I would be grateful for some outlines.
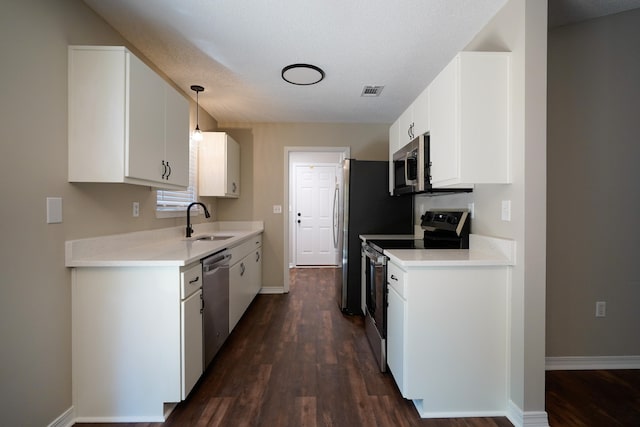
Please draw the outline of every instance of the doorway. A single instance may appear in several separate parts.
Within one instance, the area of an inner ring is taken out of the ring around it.
[[[335,198],[336,187],[342,187],[342,161],[350,156],[350,147],[285,147],[285,164],[287,169],[285,175],[284,241],[286,255],[284,265],[284,293],[289,292],[290,278],[290,269],[295,267],[320,266],[335,267],[341,264],[342,242],[342,230],[338,229],[335,223],[335,212],[341,207],[333,205],[340,202],[339,198]]]

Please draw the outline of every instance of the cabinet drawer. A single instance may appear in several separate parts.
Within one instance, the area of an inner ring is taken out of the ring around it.
[[[389,262],[387,266],[387,281],[390,286],[397,291],[400,296],[404,299],[406,299],[407,273],[405,272],[396,265],[390,262]]]
[[[189,266],[183,268],[185,269],[181,272],[181,299],[184,299],[202,287],[202,268],[200,263]]]
[[[258,248],[262,246],[262,235],[258,235],[250,238],[246,240],[238,245],[234,247],[229,249],[229,253],[231,257],[229,261],[230,266],[232,266],[238,262],[250,253],[254,251]]]

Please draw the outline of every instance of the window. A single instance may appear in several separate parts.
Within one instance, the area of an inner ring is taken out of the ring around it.
[[[198,194],[197,191],[197,185],[198,143],[190,137],[189,162],[189,185],[186,191],[158,190],[157,191],[156,217],[162,218],[171,217],[186,216],[186,209],[190,203],[197,201]]]

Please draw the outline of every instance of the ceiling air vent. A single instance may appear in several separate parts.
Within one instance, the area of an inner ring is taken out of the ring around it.
[[[384,87],[385,86],[372,86],[366,85],[365,87],[364,85],[361,95],[363,97],[376,97],[380,95]]]

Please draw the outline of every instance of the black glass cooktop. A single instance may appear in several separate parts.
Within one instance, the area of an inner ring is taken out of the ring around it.
[[[385,249],[425,249],[424,242],[422,239],[414,239],[416,240],[408,239],[375,239],[373,240],[367,240],[367,244],[368,243],[380,252]]]
[[[386,249],[459,249],[464,248],[464,244],[459,238],[443,237],[429,237],[431,238],[419,239],[379,239],[367,240],[367,242],[375,249],[380,252]]]

